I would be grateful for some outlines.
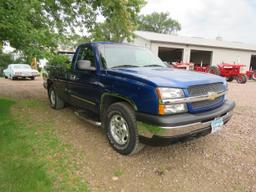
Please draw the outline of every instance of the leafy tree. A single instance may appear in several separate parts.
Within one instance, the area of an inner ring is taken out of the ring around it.
[[[139,16],[138,26],[138,30],[150,31],[160,33],[168,34],[179,31],[181,30],[181,26],[179,22],[173,19],[169,16],[169,13],[159,13],[155,12],[151,14]]]
[[[91,31],[91,36],[90,36],[93,41],[121,41],[124,39],[120,37],[122,36],[116,36],[114,35],[115,31],[113,31],[112,27],[106,22],[99,22],[101,23],[97,23],[93,29]]]
[[[136,21],[136,17],[144,3],[144,0],[60,0],[2,0],[0,3],[0,50],[1,48],[1,44],[5,41],[9,41],[11,46],[23,52],[24,55],[29,59],[36,56],[40,58],[50,56],[53,51],[63,42],[66,43],[66,39],[74,39],[73,37],[77,38],[77,34],[81,36],[86,36],[93,32],[93,28],[97,26],[96,21],[97,15],[101,15],[105,18],[105,22],[111,27],[111,31],[113,34],[113,40],[117,40],[126,38],[130,38],[132,30],[135,30]]]
[[[129,42],[131,39],[133,34],[132,33],[136,28],[137,17],[141,9],[145,4],[145,0],[114,0],[116,1],[110,0],[97,0],[93,2],[100,7],[100,11],[102,15],[106,18],[104,22],[96,23],[92,29],[90,30],[91,34],[90,39],[97,41],[113,41],[120,42],[126,38]]]

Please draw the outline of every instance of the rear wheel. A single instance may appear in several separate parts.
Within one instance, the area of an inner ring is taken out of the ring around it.
[[[104,125],[109,142],[113,149],[117,151],[119,153],[123,155],[130,155],[134,154],[138,152],[142,149],[144,145],[139,142],[139,138],[138,136],[136,119],[134,111],[130,105],[124,102],[119,102],[111,105],[107,110]]]
[[[35,80],[35,77],[30,77],[31,80]]]
[[[252,79],[256,81],[256,72],[253,72],[252,75]]]
[[[218,67],[214,66],[210,66],[208,70],[206,71],[209,73],[217,75],[220,75],[220,69],[219,71]]]
[[[64,104],[65,104],[63,100],[60,99],[55,90],[53,87],[54,86],[51,86],[48,91],[48,93],[50,104],[53,109],[60,109],[64,108]]]
[[[247,82],[247,78],[246,75],[242,74],[240,76],[239,74],[236,78],[237,83],[241,84],[245,84]]]
[[[8,79],[7,75],[6,77],[5,75],[5,79]]]

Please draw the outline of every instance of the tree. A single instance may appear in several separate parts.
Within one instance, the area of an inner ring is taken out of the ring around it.
[[[98,14],[104,16],[106,23],[112,27],[115,40],[126,38],[130,38],[132,30],[135,29],[137,15],[144,4],[144,0],[81,0],[11,0],[0,1],[0,50],[2,42],[8,41],[11,46],[21,51],[27,58],[38,57],[46,57],[56,49],[61,42],[66,42],[66,40],[78,35],[83,36],[87,36],[92,32],[94,27],[97,27],[96,20]]]
[[[0,42],[9,41],[10,45],[18,50],[22,50],[23,54],[30,58],[35,56],[39,57],[43,57],[47,55],[47,53],[52,52],[58,45],[62,36],[68,36],[74,29],[78,24],[85,28],[95,21],[95,15],[91,7],[86,5],[85,1],[82,1],[77,5],[74,0],[60,0],[56,1],[46,0],[6,0],[0,2]]]
[[[101,7],[100,10],[101,14],[106,18],[103,22],[97,23],[94,26],[90,31],[92,40],[99,41],[113,41],[120,42],[125,39],[129,41],[131,40],[133,33],[132,33],[136,28],[138,15],[141,9],[145,4],[145,0],[122,0],[118,1],[106,0],[96,0],[95,3]]]
[[[181,26],[179,22],[173,19],[169,16],[169,13],[160,13],[154,12],[154,13],[147,15],[143,15],[139,16],[138,23],[138,30],[150,31],[160,33],[168,34],[179,31],[181,30]]]

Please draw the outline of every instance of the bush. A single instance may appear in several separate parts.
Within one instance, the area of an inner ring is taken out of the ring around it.
[[[10,64],[21,63],[23,62],[23,59],[21,58],[14,60],[16,59],[14,59],[12,54],[8,54],[2,53],[0,51],[0,76],[4,75],[3,74],[3,70]]]
[[[70,58],[68,56],[64,55],[55,55],[51,57],[48,61],[46,68],[52,68],[50,67],[59,68],[65,70],[69,70],[71,67]]]
[[[49,60],[48,58],[48,62],[43,73],[43,77],[44,75],[48,76],[49,75],[55,77],[62,76],[66,76],[64,75],[68,73],[67,72],[71,70],[71,65],[70,58],[68,56],[64,55],[53,55]]]
[[[49,59],[48,64],[48,65],[53,66],[57,66],[61,65],[62,66],[64,64],[70,64],[69,57],[65,55],[55,55]]]
[[[7,66],[9,64],[13,61],[13,58],[11,54],[6,54],[2,53],[1,55],[0,53],[0,66],[3,67]]]

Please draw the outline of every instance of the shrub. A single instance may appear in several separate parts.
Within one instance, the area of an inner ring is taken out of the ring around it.
[[[16,59],[15,60],[12,54],[1,53],[0,51],[0,76],[4,75],[3,74],[3,70],[10,64],[20,63],[24,62],[22,58]]]
[[[64,55],[55,55],[51,57],[48,62],[47,67],[53,67],[65,69],[70,69],[71,66],[70,59],[68,56]]]

